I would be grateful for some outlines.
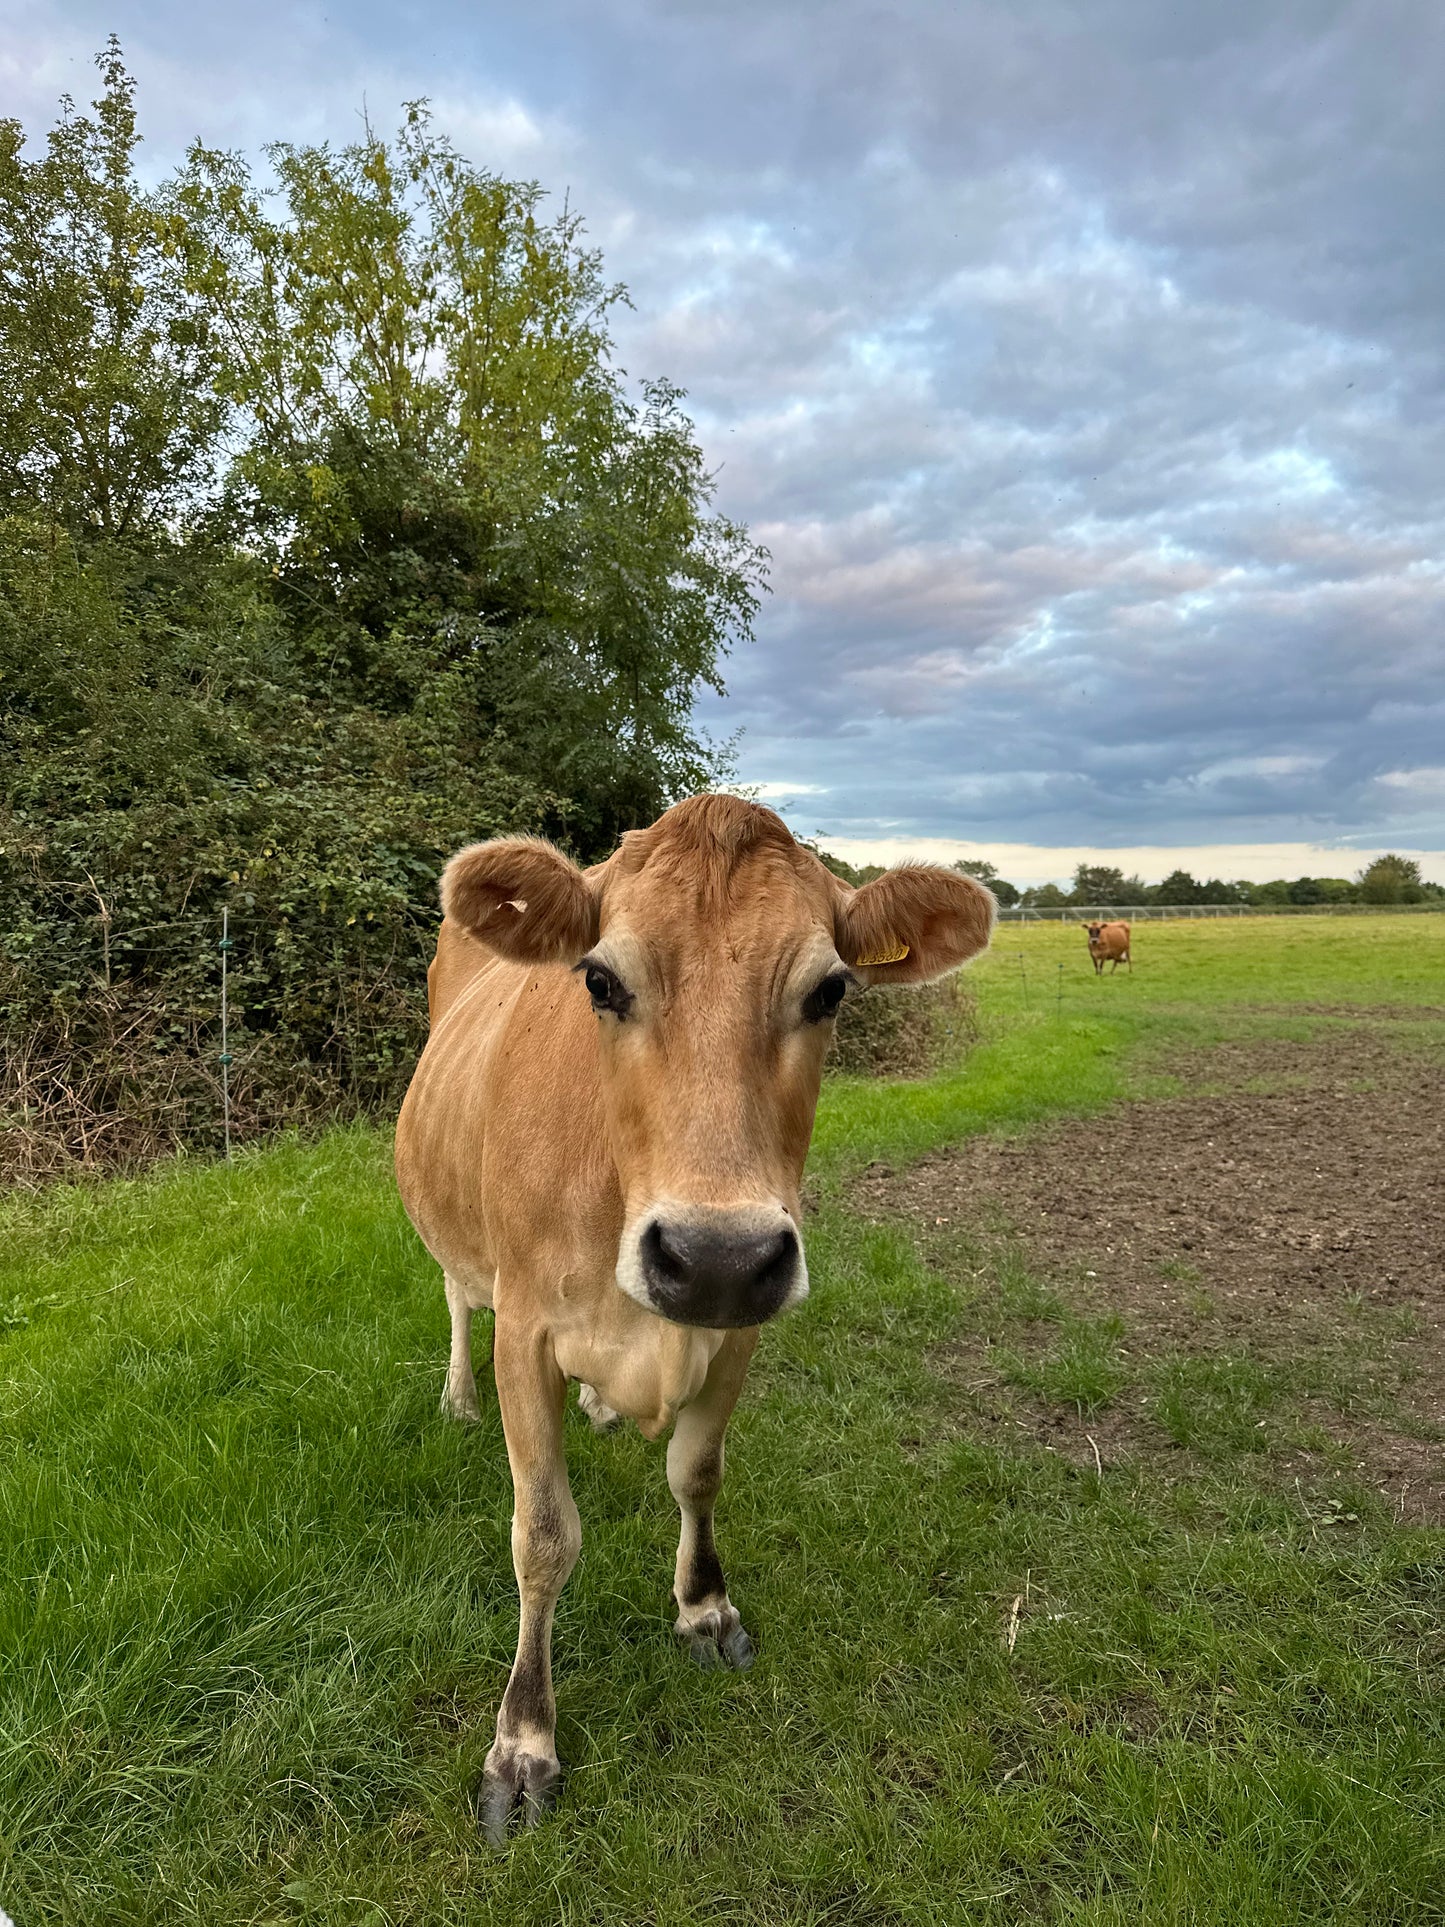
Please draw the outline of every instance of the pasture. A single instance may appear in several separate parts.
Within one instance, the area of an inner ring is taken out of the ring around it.
[[[1095,980],[1081,930],[1007,926],[975,972],[983,1040],[960,1068],[920,1084],[828,1083],[811,1163],[810,1302],[766,1332],[732,1430],[718,1528],[731,1588],[760,1649],[750,1674],[699,1673],[674,1650],[667,1597],[677,1528],[660,1452],[632,1431],[598,1438],[569,1410],[569,1457],[585,1542],[556,1619],[559,1748],[569,1773],[556,1817],[499,1856],[482,1847],[469,1806],[514,1648],[509,1491],[496,1404],[467,1432],[437,1418],[448,1322],[440,1281],[396,1203],[385,1132],[359,1128],[142,1180],[10,1198],[0,1211],[0,1901],[21,1927],[215,1923],[783,1924],[1356,1922],[1376,1927],[1445,1921],[1445,1538],[1440,1073],[1445,1061],[1445,917],[1150,924],[1137,931],[1135,973]]]

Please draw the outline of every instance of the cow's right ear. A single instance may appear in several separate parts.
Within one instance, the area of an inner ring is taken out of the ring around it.
[[[544,839],[523,836],[497,839],[463,848],[447,865],[440,884],[443,914],[503,957],[520,963],[577,963],[594,944],[599,934],[599,900],[578,866]]]

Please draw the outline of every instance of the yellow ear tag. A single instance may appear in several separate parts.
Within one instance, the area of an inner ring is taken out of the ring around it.
[[[896,943],[892,946],[856,960],[856,967],[862,968],[879,966],[898,962],[907,958],[909,954],[909,945]]]

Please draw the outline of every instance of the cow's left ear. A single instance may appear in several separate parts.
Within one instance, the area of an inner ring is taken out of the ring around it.
[[[835,939],[840,957],[867,983],[924,983],[952,970],[988,946],[997,908],[992,894],[974,879],[955,871],[927,865],[906,865],[887,872],[841,899],[837,909]]]

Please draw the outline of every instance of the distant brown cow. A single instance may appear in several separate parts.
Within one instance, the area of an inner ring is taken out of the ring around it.
[[[888,872],[855,890],[839,880],[767,809],[716,794],[679,803],[649,829],[630,831],[613,857],[584,873],[547,843],[514,836],[457,854],[443,877],[444,920],[429,981],[432,1033],[401,1112],[395,1152],[402,1196],[424,1242],[443,1268],[453,1334],[443,1410],[464,1421],[481,1415],[469,1344],[474,1309],[495,1310],[492,1363],[515,1493],[512,1546],[522,1605],[517,1655],[483,1773],[481,1820],[499,1842],[517,1806],[535,1823],[559,1782],[550,1648],[554,1609],[582,1538],[564,1460],[563,1402],[569,1378],[594,1423],[627,1416],[651,1439],[671,1430],[666,1475],[682,1516],[674,1581],[678,1634],[700,1663],[747,1666],[753,1647],[727,1591],[712,1521],[723,1473],[724,1435],[763,1323],[808,1295],[798,1195],[833,1017],[844,998],[869,983],[923,983],[952,970],[988,944],[995,903],[973,879],[922,864]]]
[[[1094,964],[1096,975],[1102,975],[1105,963],[1109,961],[1116,972],[1120,962],[1124,962],[1132,973],[1130,924],[1125,920],[1103,921],[1096,920],[1084,926],[1087,932],[1089,953]]]

